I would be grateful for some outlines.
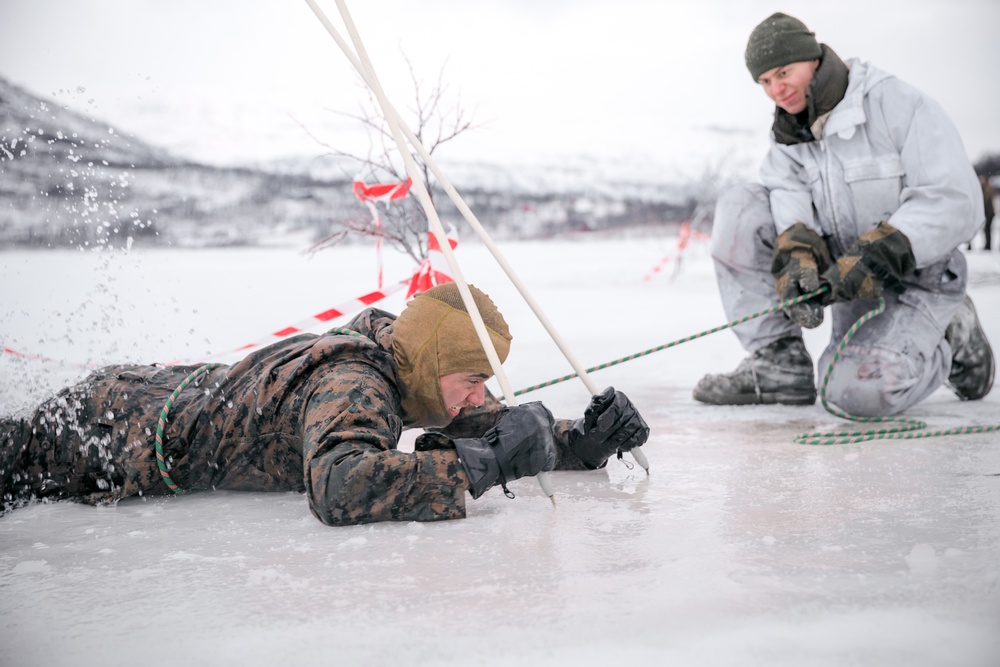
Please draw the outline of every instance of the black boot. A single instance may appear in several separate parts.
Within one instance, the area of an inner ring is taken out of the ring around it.
[[[718,405],[769,404],[812,405],[816,398],[813,363],[801,337],[787,337],[778,340],[758,350],[742,361],[734,372],[708,375],[700,380],[693,393],[695,399],[702,402]]]
[[[993,385],[995,369],[994,355],[970,297],[966,296],[964,302],[946,330],[945,337],[952,347],[952,364],[948,383],[961,400],[979,400],[988,394]]]

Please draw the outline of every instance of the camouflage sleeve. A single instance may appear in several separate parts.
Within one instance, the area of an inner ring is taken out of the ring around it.
[[[489,429],[493,427],[506,410],[506,406],[499,401],[487,390],[483,407],[465,408],[448,426],[433,432],[429,432],[418,437],[415,448],[419,450],[439,450],[454,446],[450,444],[450,438],[481,438]],[[556,419],[553,432],[557,451],[556,470],[591,470],[572,451],[569,434],[574,420]]]
[[[484,402],[482,406],[464,408],[447,426],[434,430],[450,438],[480,438],[495,425],[508,408],[494,397],[490,391],[486,389]]]
[[[556,419],[554,426],[554,438],[557,450],[557,461],[556,470],[593,470],[593,468],[587,465],[574,453],[570,443],[570,432],[573,426],[575,420],[561,419]]]
[[[391,383],[373,367],[361,363],[339,364],[335,372],[328,373],[313,391],[306,407],[303,449],[305,483],[311,512],[326,525],[348,525],[386,520],[425,521],[461,518],[465,517],[465,494],[468,482],[455,451],[401,452],[396,449],[403,423],[398,413],[399,400]]]

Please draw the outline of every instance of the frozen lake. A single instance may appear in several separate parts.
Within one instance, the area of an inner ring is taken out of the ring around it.
[[[514,501],[493,490],[469,505],[469,518],[455,522],[326,528],[310,515],[303,495],[206,493],[180,498],[130,499],[111,509],[64,503],[32,505],[0,519],[0,665],[45,665],[477,665],[883,665],[993,667],[1000,665],[1000,435],[993,433],[819,447],[792,444],[793,436],[806,431],[854,428],[820,406],[712,407],[693,402],[690,389],[705,372],[730,371],[744,355],[731,332],[721,332],[592,374],[599,387],[611,384],[631,395],[653,430],[645,450],[652,474],[612,461],[604,471],[553,473],[555,510],[530,478],[513,483]],[[195,361],[228,351],[375,289],[375,250],[358,246],[303,257],[296,249],[96,252],[0,252],[0,343],[26,356],[0,354],[0,414],[23,410],[95,365],[124,361]],[[648,283],[642,277],[676,246],[676,238],[505,243],[502,250],[580,361],[590,367],[673,341],[725,323],[705,245],[691,246],[678,273],[668,267]],[[464,239],[456,252],[467,279],[493,296],[510,323],[515,342],[505,371],[516,389],[547,381],[571,370],[482,246]],[[1000,424],[1000,389],[978,403],[962,403],[944,388],[906,415],[926,421],[931,429]],[[1000,254],[969,253],[973,296],[996,349],[1000,346]],[[581,382],[571,381],[526,394],[521,400],[543,400],[560,417],[578,417],[589,398]],[[410,261],[391,250],[385,256],[387,280],[408,278]],[[829,329],[807,332],[807,346],[817,359]],[[404,303],[399,292],[378,305],[397,313]]]

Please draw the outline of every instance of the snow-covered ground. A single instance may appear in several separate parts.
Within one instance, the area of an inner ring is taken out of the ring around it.
[[[710,407],[693,402],[690,390],[702,373],[732,369],[744,355],[732,334],[724,331],[594,373],[594,382],[623,389],[636,401],[653,430],[645,450],[652,474],[613,461],[603,472],[552,474],[558,504],[554,509],[531,479],[513,483],[514,501],[495,490],[470,505],[466,521],[325,528],[309,514],[304,497],[294,494],[203,493],[181,498],[134,499],[101,509],[67,503],[37,504],[0,518],[0,664],[7,665],[501,665],[882,665],[994,667],[1000,663],[1000,437],[995,433],[817,447],[792,444],[797,433],[853,426],[815,407]],[[355,246],[304,257],[296,249],[108,252],[0,252],[0,343],[22,353],[49,357],[57,362],[0,354],[0,413],[19,411],[98,364],[113,361],[193,361],[230,350],[374,289],[377,263],[372,248]],[[580,361],[588,367],[656,347],[725,322],[704,244],[691,247],[676,275],[673,261],[648,283],[642,277],[676,246],[676,238],[504,243],[501,249]],[[467,279],[491,294],[510,320],[516,340],[505,371],[516,389],[568,374],[569,366],[482,246],[464,238],[456,253]],[[936,429],[1000,422],[1000,389],[978,403],[962,403],[944,388],[908,414]],[[973,294],[993,342],[1000,345],[1000,255],[970,252]],[[544,400],[558,416],[577,417],[589,399],[583,384],[574,380],[526,394],[521,400]],[[387,251],[385,275],[390,281],[408,276],[413,267],[401,255]],[[827,328],[807,334],[809,348],[818,358]],[[398,293],[380,305],[393,312],[403,307]]]

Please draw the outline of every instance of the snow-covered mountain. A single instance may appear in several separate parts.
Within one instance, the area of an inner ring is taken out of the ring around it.
[[[0,78],[0,246],[92,246],[142,243],[168,245],[253,245],[273,243],[290,236],[315,240],[327,237],[344,225],[368,220],[370,213],[353,195],[351,182],[363,169],[351,159],[326,155],[289,158],[236,167],[211,166],[180,157],[96,119],[39,97]],[[569,230],[670,223],[688,218],[696,202],[697,184],[677,182],[676,175],[662,173],[652,163],[578,159],[570,163],[505,166],[483,162],[441,165],[485,226],[504,236],[549,235]],[[459,216],[442,192],[439,211],[444,218]]]

